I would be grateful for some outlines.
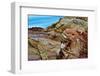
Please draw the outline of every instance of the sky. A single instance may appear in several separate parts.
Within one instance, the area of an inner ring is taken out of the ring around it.
[[[56,23],[58,21],[60,21],[58,20],[64,16],[50,16],[36,15],[29,15],[28,18],[28,28],[35,27],[40,27],[45,28],[53,24],[54,23]]]

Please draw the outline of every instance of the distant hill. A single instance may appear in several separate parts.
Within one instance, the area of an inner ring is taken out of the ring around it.
[[[42,31],[44,29],[40,27],[31,27],[33,28],[28,28],[28,30],[37,31]]]
[[[33,28],[28,28],[28,33],[31,33],[44,31],[44,29],[40,27],[31,27]]]

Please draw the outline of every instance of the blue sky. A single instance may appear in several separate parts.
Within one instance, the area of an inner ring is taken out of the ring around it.
[[[35,27],[40,27],[45,28],[51,25],[52,24],[58,22],[56,21],[60,21],[58,20],[64,16],[49,16],[35,15],[29,15],[28,18],[28,28]]]

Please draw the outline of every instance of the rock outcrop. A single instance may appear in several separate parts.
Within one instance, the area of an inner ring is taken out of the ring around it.
[[[70,59],[83,58],[87,58],[88,56],[88,35],[87,37],[88,33],[88,18],[86,17],[82,17],[66,16],[62,18],[57,22],[51,25],[45,29],[41,28],[37,28],[35,27],[28,30],[29,34],[31,33],[31,36],[29,35],[31,38],[28,39],[28,51],[29,55],[28,59],[31,60],[42,60],[57,59],[57,53],[60,49],[61,51],[60,46],[62,41],[65,42],[66,46],[63,50],[62,55],[65,55],[60,57],[62,58],[58,58],[61,59]],[[44,34],[42,38],[37,38],[37,40],[33,39],[33,34],[39,34],[39,33]],[[35,33],[34,32],[35,30]]]

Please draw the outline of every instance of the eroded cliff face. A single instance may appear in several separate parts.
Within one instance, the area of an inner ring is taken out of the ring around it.
[[[87,17],[71,17],[65,16],[65,17],[60,19],[57,23],[55,23],[48,27],[48,30],[51,30],[58,29],[58,32],[62,32],[63,31],[67,28],[69,28],[73,27],[79,29],[79,28],[83,30],[83,27],[85,31],[86,29],[87,31],[88,19]]]
[[[40,37],[36,39],[34,38],[32,38],[35,33],[37,34],[41,34],[40,33],[40,32],[31,31],[34,32],[32,36],[28,35],[30,36],[28,39],[28,51],[29,55],[28,53],[29,58],[27,59],[32,60],[40,60],[40,59],[42,60],[57,59],[57,52],[61,50],[60,46],[62,41],[63,42],[65,42],[63,43],[67,46],[63,49],[62,53],[64,53],[61,55],[64,55],[59,57],[59,59],[70,59],[83,58],[87,58],[88,56],[88,45],[87,47],[88,41],[88,18],[86,17],[82,17],[66,16],[62,18],[57,22],[51,25],[47,28],[41,31],[42,36],[40,35]],[[60,55],[60,53],[58,54]]]

